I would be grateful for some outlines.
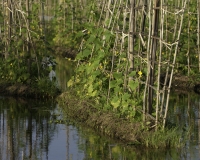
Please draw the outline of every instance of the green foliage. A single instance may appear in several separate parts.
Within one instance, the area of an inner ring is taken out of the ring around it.
[[[40,92],[45,96],[52,97],[56,95],[59,91],[56,85],[56,81],[54,79],[53,82],[49,80],[49,77],[44,77],[39,79],[38,80],[37,78],[33,84],[35,88],[38,88],[39,92]]]
[[[140,100],[138,100],[137,96],[139,93],[135,92],[138,89],[139,83],[138,81],[140,76],[136,74],[136,71],[131,73],[130,76],[135,78],[128,83],[127,89],[125,89],[125,81],[127,81],[125,78],[127,60],[124,58],[123,53],[117,53],[116,49],[113,52],[113,42],[115,35],[111,32],[106,29],[101,28],[97,28],[91,24],[85,24],[87,32],[85,33],[81,32],[77,33],[77,37],[82,37],[82,42],[83,48],[77,55],[76,59],[79,63],[79,65],[76,69],[76,75],[68,81],[68,87],[76,87],[77,92],[80,96],[84,96],[88,98],[93,98],[99,107],[101,107],[106,110],[112,110],[116,112],[119,116],[123,116],[129,118],[134,118],[136,114],[136,106],[139,105]],[[127,90],[129,87],[129,91]]]
[[[13,57],[14,58],[10,57],[9,58],[3,61],[1,59],[0,64],[0,76],[2,80],[12,82],[14,83],[15,82],[23,83],[28,81],[30,78],[30,74],[26,71],[28,71],[26,63],[24,60],[18,60],[17,58],[17,60]]]
[[[176,128],[168,129],[167,128],[163,130],[161,129],[157,131],[154,131],[144,135],[143,138],[145,144],[144,145],[149,148],[167,148],[171,147],[172,148],[178,148],[182,147],[185,143],[183,138],[183,134],[180,128]]]

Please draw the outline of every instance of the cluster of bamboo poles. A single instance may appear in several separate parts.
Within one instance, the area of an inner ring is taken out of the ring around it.
[[[147,71],[142,81],[140,79],[140,84],[145,86],[143,93],[143,109],[144,119],[155,111],[155,126],[158,126],[159,121],[161,121],[164,128],[166,122],[169,100],[170,90],[174,73],[178,51],[179,43],[182,31],[185,13],[189,12],[189,0],[168,1],[164,0],[155,0],[151,1],[143,0],[104,0],[101,4],[102,12],[105,16],[104,27],[115,33],[118,44],[118,48],[121,54],[125,50],[127,50],[127,57],[129,62],[129,66],[127,74],[133,71],[143,71],[146,67]],[[197,12],[198,16],[198,35],[197,33],[198,41],[198,54],[199,52],[199,12]],[[164,74],[164,81],[162,85],[160,79],[162,74]],[[134,77],[128,77],[128,83],[134,79]],[[126,40],[128,43],[128,49],[124,47]],[[139,60],[141,65],[134,65]],[[199,2],[197,1],[198,6],[199,8]],[[188,30],[188,37],[190,34]],[[188,64],[189,66],[189,59]]]
[[[0,26],[1,51],[1,55],[7,59],[11,55],[18,59],[26,59],[27,63],[28,73],[30,73],[31,67],[31,56],[35,57],[35,61],[37,62],[38,70],[38,77],[40,73],[38,57],[38,52],[42,52],[36,50],[38,44],[36,44],[41,37],[45,37],[46,33],[46,27],[47,29],[46,23],[45,16],[52,15],[52,9],[48,6],[56,6],[57,2],[54,0],[50,1],[40,0],[29,1],[31,0],[1,0],[0,5],[0,15],[1,19]]]

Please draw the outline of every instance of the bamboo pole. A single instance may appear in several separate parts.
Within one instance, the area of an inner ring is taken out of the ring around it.
[[[160,36],[159,43],[160,47],[159,50],[160,48],[158,59],[158,68],[157,83],[156,98],[156,121],[155,123],[156,127],[156,131],[158,127],[159,112],[160,102],[160,95],[161,97],[160,88],[160,84],[161,70],[162,54],[162,46],[164,45],[162,45],[164,30],[164,21],[163,6],[163,0],[160,0],[160,18],[161,16],[160,21]]]
[[[167,115],[169,104],[170,89],[171,87],[173,75],[174,69],[175,64],[178,50],[178,45],[182,29],[184,14],[187,1],[188,0],[186,0],[182,3],[184,3],[181,10],[180,9],[179,16],[181,17],[180,20],[180,24],[177,37],[177,41],[175,43],[175,49],[174,56],[172,64],[172,68],[170,77],[169,81],[168,90],[166,103],[165,112],[163,120],[163,128],[165,128],[166,121]]]
[[[131,5],[129,21],[129,32],[128,47],[128,52],[129,68],[129,73],[134,70],[134,55],[133,57],[134,51],[134,45],[135,41],[134,37],[136,24],[135,23],[135,17],[136,19],[135,14],[135,0],[132,0],[130,1]],[[132,80],[132,77],[129,77],[129,81]]]
[[[146,114],[148,111],[147,109],[149,108],[149,104],[147,103],[148,101],[148,95],[149,87],[148,82],[149,82],[150,66],[151,68],[150,61],[150,50],[151,36],[152,26],[151,15],[152,1],[150,1],[147,7],[148,9],[149,27],[148,25],[149,29],[148,35],[147,46],[146,56],[147,60],[147,75],[145,83],[144,93],[143,98],[143,120],[144,122],[146,118]]]
[[[11,50],[11,43],[12,29],[12,0],[7,0],[7,23],[6,21],[7,25],[7,48],[5,54],[5,58],[7,59],[10,53],[9,52],[10,48]]]
[[[189,4],[190,6],[190,1],[188,1],[187,6],[188,21],[188,26],[187,30],[188,36],[188,45],[187,43],[188,47],[186,55],[187,59],[187,63],[188,77],[190,74],[190,37],[191,39],[190,34],[191,34],[190,31],[190,9]]]
[[[153,35],[152,40],[151,47],[150,58],[151,64],[150,68],[149,81],[149,87],[148,98],[148,102],[149,106],[147,110],[148,113],[151,114],[153,110],[153,103],[154,91],[152,87],[150,86],[154,86],[155,67],[156,59],[157,42],[158,33],[159,21],[159,9],[158,9],[160,6],[160,0],[154,0],[153,18],[152,27],[153,25],[152,32],[152,37]]]
[[[200,0],[197,0],[197,44],[198,58],[198,63],[199,73],[200,71]]]
[[[31,62],[30,57],[31,59],[30,50],[30,35],[29,34],[30,22],[29,18],[30,14],[29,15],[30,11],[29,4],[29,0],[26,0],[26,12],[27,18],[26,19],[27,33],[26,42],[27,40],[27,48],[26,46],[28,58],[27,60],[28,72],[29,74],[31,71]]]

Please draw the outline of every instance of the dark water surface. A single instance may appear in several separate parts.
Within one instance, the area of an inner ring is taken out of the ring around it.
[[[124,145],[100,135],[85,127],[73,123],[68,119],[63,122],[63,116],[60,111],[59,107],[54,100],[46,101],[27,100],[1,97],[0,100],[0,159],[3,160],[79,160],[99,160],[114,159],[118,160],[137,159],[149,160],[150,159],[154,160],[169,159],[189,159],[193,160],[200,159],[200,143],[199,138],[200,134],[200,97],[197,95],[185,94],[187,95],[180,95],[176,94],[171,96],[170,105],[170,122],[182,125],[186,128],[190,128],[191,132],[188,142],[184,148],[179,150],[174,149],[170,150],[159,150],[161,149],[154,150],[152,149],[146,150],[142,148],[136,148],[133,146]]]
[[[0,97],[0,160],[138,160],[189,160],[200,160],[200,95],[190,94],[192,93],[184,94],[175,93],[171,95],[168,115],[170,123],[179,125],[185,130],[191,129],[186,146],[179,150],[175,149],[169,150],[136,148],[132,146],[125,145],[98,134],[86,127],[75,124],[69,119],[63,115],[57,103],[53,100],[43,101],[19,99]],[[67,89],[66,84],[73,72],[73,64],[63,59],[57,59],[58,65],[56,69],[57,82],[63,91]]]

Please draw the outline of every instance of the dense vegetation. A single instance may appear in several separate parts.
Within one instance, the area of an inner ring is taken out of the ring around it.
[[[35,84],[42,86],[52,82],[47,80],[47,76],[52,67],[42,68],[42,59],[46,56],[50,54],[62,55],[67,56],[69,60],[73,59],[76,63],[75,74],[68,83],[68,87],[74,88],[78,96],[94,100],[99,109],[113,111],[119,117],[123,117],[135,121],[144,122],[144,125],[152,129],[165,128],[166,123],[171,85],[174,73],[179,73],[199,77],[195,73],[199,72],[200,65],[199,30],[199,3],[193,0],[189,1],[185,0],[170,0],[166,1],[162,0],[155,0],[147,2],[146,0],[105,0],[101,1],[95,0],[75,0],[53,1],[37,0],[33,1],[25,0],[21,3],[9,0],[5,3],[1,2],[1,12],[0,16],[2,24],[0,24],[1,32],[1,51],[2,57],[0,68],[2,80],[31,84],[29,83],[37,82]],[[75,59],[74,58],[76,53],[78,53]]]

